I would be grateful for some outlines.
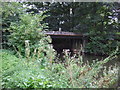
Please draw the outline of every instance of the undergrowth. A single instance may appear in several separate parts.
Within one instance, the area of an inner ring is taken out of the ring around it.
[[[49,63],[45,65],[41,65],[40,60],[33,60],[29,61],[25,58],[19,59],[21,58],[18,58],[10,52],[8,51],[2,50],[1,49],[0,54],[2,57],[2,84],[3,88],[108,88],[112,85],[116,83],[118,78],[118,68],[115,64],[115,66],[110,66],[108,69],[104,66],[103,65],[112,59],[112,60],[116,58],[116,57],[114,54],[101,61],[93,61],[93,63],[88,63],[90,62],[85,63],[84,64],[81,56],[77,57],[79,58],[72,57],[71,58],[67,52],[65,55],[65,63]],[[42,56],[41,58],[43,58]]]

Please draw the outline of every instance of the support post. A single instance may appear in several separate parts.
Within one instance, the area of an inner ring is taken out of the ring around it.
[[[85,47],[86,41],[84,37],[83,36],[83,40],[81,41],[83,41],[82,46],[82,55],[84,55],[85,51]]]

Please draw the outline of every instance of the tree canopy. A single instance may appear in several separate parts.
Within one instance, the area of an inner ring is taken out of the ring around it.
[[[46,2],[33,2],[15,3],[11,2],[13,3],[8,2],[10,3],[3,3],[2,16],[2,23],[3,29],[7,28],[8,31],[8,29],[12,23],[13,22],[15,22],[17,24],[20,20],[20,15],[24,13],[24,14],[31,13],[34,15],[38,15],[38,16],[43,12],[45,13],[42,15],[47,15],[47,17],[43,19],[45,20],[40,21],[41,25],[43,23],[47,23],[48,25],[48,27],[44,27],[43,30],[54,31],[58,31],[60,30],[65,31],[76,32],[89,35],[89,38],[90,42],[86,47],[89,53],[90,52],[100,52],[104,53],[106,52],[110,52],[111,50],[116,48],[116,46],[119,46],[119,36],[117,36],[117,41],[114,41],[114,35],[119,34],[120,32],[120,21],[119,23],[120,16],[119,7],[119,3],[110,3],[104,2],[106,3],[100,2],[96,2],[92,3],[88,2],[89,3],[81,2],[52,2],[54,3]],[[93,48],[97,45],[96,49]],[[88,50],[93,50],[91,51]]]
[[[58,31],[60,27],[62,30],[63,31],[69,31],[86,33],[96,32],[96,30],[101,33],[107,31],[107,33],[119,32],[118,20],[116,19],[119,19],[119,15],[116,14],[119,14],[115,11],[119,8],[118,5],[120,4],[116,3],[104,3],[96,2],[92,3],[76,2],[64,2],[60,3],[59,2],[55,3],[29,3],[29,5],[36,5],[33,8],[28,10],[28,11],[32,11],[36,12],[36,10],[41,11],[41,10],[45,10],[49,12],[46,13],[51,16],[47,18],[46,21],[49,25],[49,30],[53,30]],[[109,30],[112,29],[114,30]],[[36,7],[36,9],[34,8]],[[93,29],[94,27],[94,31]]]

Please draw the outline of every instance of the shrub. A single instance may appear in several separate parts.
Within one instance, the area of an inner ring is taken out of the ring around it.
[[[20,56],[24,56],[30,60],[31,59],[33,60],[38,59],[42,62],[41,63],[45,64],[45,61],[51,61],[52,63],[52,59],[53,60],[55,56],[55,52],[53,48],[49,43],[51,43],[52,40],[51,40],[50,36],[46,36],[43,32],[43,29],[47,27],[45,23],[43,25],[41,22],[46,16],[42,14],[44,13],[39,14],[35,14],[35,15],[28,13],[30,14],[23,14],[20,16],[20,20],[18,22],[12,23],[10,27],[11,33],[9,36],[9,44],[14,47],[14,49],[19,55]]]
[[[87,43],[85,48],[87,52],[96,54],[107,55],[111,54],[116,48],[116,47],[120,47],[120,43],[118,38],[118,41],[117,39],[113,40],[115,39],[112,40],[112,36],[111,38],[107,38],[111,36],[104,35],[100,34],[102,35],[98,35],[95,37],[96,36],[91,36],[90,38],[90,42]],[[116,34],[114,38],[117,38],[117,36]],[[118,55],[120,53],[118,50]]]
[[[12,56],[13,53],[9,51],[5,50],[0,50],[0,56],[2,56],[2,62],[1,60],[2,66],[2,71],[4,75],[10,75],[15,71],[15,70],[14,66],[15,68],[18,64],[19,66],[20,60],[20,59],[13,55]],[[6,74],[6,73],[7,73],[8,74]]]
[[[20,59],[10,53],[6,52],[0,52],[1,56],[2,54],[3,60],[2,66],[3,68],[3,79],[2,84],[3,88],[108,88],[117,82],[118,76],[118,71],[119,67],[115,66],[111,66],[108,68],[107,68],[103,65],[109,61],[110,60],[112,60],[117,57],[113,54],[101,61],[93,61],[93,63],[88,63],[90,62],[85,63],[82,61],[82,57],[80,55],[79,58],[70,57],[68,54],[64,54],[66,55],[65,58],[66,62],[64,63],[56,63],[44,65],[44,68],[42,64],[41,66],[40,60],[33,60],[35,61],[30,60],[29,63],[26,58],[24,58]]]
[[[44,43],[46,44],[51,42],[50,37],[45,37],[45,34],[42,33],[42,31],[45,27],[46,29],[46,24],[42,24],[39,22],[43,21],[43,19],[47,16],[43,16],[43,13],[39,14],[40,15],[27,14],[23,13],[25,14],[20,15],[20,20],[17,22],[11,23],[10,29],[11,33],[9,36],[9,44],[15,47],[18,51],[24,55],[25,49],[25,40],[29,40],[30,44],[30,49],[31,47],[32,51],[35,46],[36,48],[40,40],[44,40],[45,41]]]
[[[6,52],[2,51],[0,51],[0,55],[2,55],[2,84],[3,88],[48,88],[53,87],[52,81],[48,80],[50,79],[48,77],[47,79],[46,72],[45,68],[41,68],[39,64],[37,63],[39,62],[34,61],[36,62],[28,62],[24,59],[22,59],[22,60],[13,55],[7,51]]]

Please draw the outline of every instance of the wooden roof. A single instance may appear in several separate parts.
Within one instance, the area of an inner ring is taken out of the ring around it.
[[[58,31],[46,31],[44,32],[46,35],[55,36],[83,36],[83,34],[70,32]]]

